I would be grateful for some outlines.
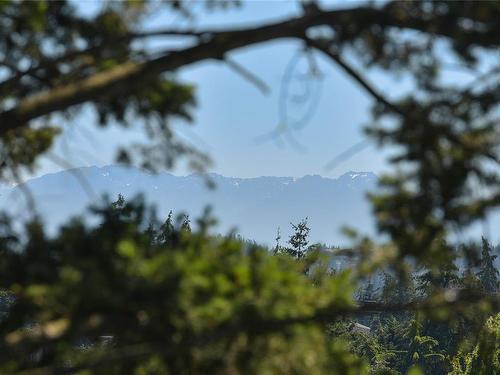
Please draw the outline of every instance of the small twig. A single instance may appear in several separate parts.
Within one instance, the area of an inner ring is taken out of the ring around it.
[[[403,117],[406,117],[406,113],[400,108],[396,104],[392,103],[381,94],[358,72],[343,60],[338,54],[334,52],[327,46],[317,41],[306,36],[304,36],[305,42],[310,46],[322,52],[333,60],[338,65],[352,78],[359,84],[375,99],[393,112]]]
[[[210,34],[215,31],[200,31],[190,30],[168,29],[157,29],[159,30],[154,30],[142,32],[132,32],[127,34],[122,39],[137,39],[144,38],[161,36],[186,37],[201,37],[206,34]]]
[[[270,90],[269,86],[265,82],[243,66],[232,59],[228,58],[229,57],[224,57],[223,61],[233,70],[254,85],[264,94],[269,94]]]
[[[14,75],[0,82],[0,90],[8,90],[12,84],[17,84],[22,77],[29,75],[37,79],[41,79],[35,74],[40,70],[87,55],[91,55],[111,44],[128,42],[132,40],[157,36],[174,36],[179,37],[183,36],[190,37],[200,37],[207,33],[205,32],[170,30],[155,30],[155,31],[136,33],[130,33],[120,37],[105,39],[102,43],[80,50],[72,50],[64,54],[57,57],[43,59],[36,65],[24,70],[20,70],[15,67],[4,62],[0,63],[3,65],[16,72]]]
[[[339,154],[323,167],[328,171],[337,167],[338,165],[354,156],[368,147],[371,144],[367,140],[363,140],[351,146]]]

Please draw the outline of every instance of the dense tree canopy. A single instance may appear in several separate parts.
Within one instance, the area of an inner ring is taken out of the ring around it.
[[[196,169],[202,167],[206,157],[178,140],[169,125],[172,118],[193,119],[196,91],[176,78],[177,69],[209,58],[224,61],[255,83],[253,75],[230,59],[231,51],[274,40],[289,38],[301,41],[314,69],[314,54],[323,54],[374,99],[373,121],[365,131],[382,146],[395,145],[394,173],[381,178],[380,189],[371,196],[379,230],[386,240],[380,244],[349,231],[353,238],[352,252],[360,262],[352,271],[331,275],[315,250],[296,260],[236,241],[208,235],[206,217],[192,233],[188,219],[178,228],[170,216],[162,228],[141,202],[118,202],[95,209],[101,220],[99,225],[89,227],[75,220],[50,239],[39,221],[30,222],[23,233],[16,233],[5,216],[0,229],[0,284],[5,312],[1,321],[0,366],[1,372],[71,373],[88,370],[92,373],[325,373],[356,374],[374,370],[387,371],[392,358],[398,358],[399,371],[409,371],[415,364],[433,372],[451,369],[442,352],[451,348],[457,353],[452,365],[454,373],[487,373],[498,370],[498,316],[485,320],[499,309],[498,290],[479,291],[455,276],[454,262],[459,254],[449,234],[461,232],[497,208],[500,202],[498,105],[500,97],[500,6],[498,2],[392,1],[380,3],[348,3],[345,7],[328,9],[313,2],[303,2],[303,15],[277,22],[226,29],[148,29],[144,23],[150,11],[190,13],[189,3],[178,1],[156,2],[142,1],[106,2],[95,15],[85,16],[75,11],[74,3],[63,1],[20,2],[7,0],[0,3],[0,178],[17,179],[21,170],[35,168],[37,160],[47,152],[64,124],[88,106],[98,115],[99,125],[141,123],[151,142],[119,151],[118,159],[152,169],[170,166],[181,155],[188,156]],[[363,338],[362,352],[348,345],[358,339],[342,325],[342,319],[380,311],[387,313],[419,311],[402,324],[401,338],[383,341],[396,331],[389,317],[379,330],[381,337]],[[395,300],[387,290],[383,302],[367,305],[353,299],[357,281],[383,270],[397,291]],[[402,97],[388,97],[363,75],[365,69],[378,69],[388,74],[405,74],[412,78],[413,88]],[[466,83],[451,82],[442,75],[447,55],[470,72],[472,78]],[[138,41],[149,40],[186,40],[182,47],[151,49]],[[415,269],[427,283],[417,294],[410,286]],[[464,251],[465,262],[472,264],[479,247],[471,246],[476,251]],[[479,277],[496,277],[489,264]],[[228,3],[208,0],[207,5],[218,9]],[[438,332],[449,341],[440,342],[427,332]],[[472,336],[460,344],[458,337],[467,332]],[[371,353],[370,368],[361,358]]]
[[[102,218],[99,226],[91,229],[76,221],[63,228],[56,239],[47,239],[38,223],[33,223],[29,229],[29,238],[20,251],[18,239],[12,236],[2,249],[2,265],[0,271],[3,285],[11,285],[17,300],[9,311],[9,319],[3,321],[1,327],[5,341],[1,344],[0,367],[2,374],[31,365],[26,353],[38,353],[43,371],[48,373],[64,371],[64,362],[68,361],[72,370],[89,366],[97,373],[170,373],[245,372],[286,372],[288,368],[304,373],[327,371],[338,360],[338,373],[344,373],[342,368],[351,368],[348,372],[354,374],[365,365],[350,355],[345,347],[328,343],[318,326],[308,324],[316,319],[323,320],[333,313],[327,307],[334,307],[338,314],[352,310],[354,306],[348,291],[355,287],[347,271],[333,279],[324,274],[314,286],[300,270],[302,266],[289,258],[270,257],[261,247],[242,248],[243,244],[235,240],[211,238],[202,232],[192,235],[184,230],[171,227],[168,239],[143,230],[152,219],[145,214],[142,202],[125,203],[119,200],[108,207],[96,208],[94,212]],[[95,343],[102,336],[113,336],[113,342],[103,349]]]

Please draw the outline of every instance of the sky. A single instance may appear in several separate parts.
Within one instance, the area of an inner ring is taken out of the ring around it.
[[[387,159],[390,152],[376,148],[363,133],[363,127],[370,123],[370,111],[373,101],[360,87],[329,61],[317,53],[314,56],[321,78],[308,79],[310,92],[304,84],[304,74],[307,70],[299,42],[279,40],[231,52],[230,58],[251,72],[271,89],[265,95],[253,84],[222,62],[207,61],[186,67],[176,73],[179,79],[196,87],[197,106],[193,112],[194,123],[176,122],[172,124],[176,135],[208,154],[214,162],[207,171],[231,177],[283,176],[298,177],[315,174],[335,178],[349,171],[369,171],[380,174],[389,168]],[[51,153],[59,156],[57,161],[42,159],[39,169],[29,178],[74,167],[113,164],[117,146],[144,139],[143,132],[139,123],[127,129],[111,126],[105,129],[99,128],[92,112],[87,108],[74,118],[57,120],[64,124],[64,132],[58,139]],[[256,25],[279,20],[301,13],[297,1],[258,1],[246,0],[241,7],[224,11],[205,12],[199,2],[194,2],[199,11],[194,19],[189,21],[181,17],[155,13],[145,23],[147,28],[176,27],[182,28],[239,27]],[[358,66],[386,97],[395,98],[411,88],[411,81],[405,76],[392,75]],[[286,126],[293,129],[294,142],[277,140],[267,136],[278,128]],[[75,1],[81,13],[92,14],[102,2],[91,0]],[[463,72],[454,70],[446,73],[446,80],[465,83],[472,77]],[[169,172],[179,175],[192,173],[182,162]],[[353,146],[356,152],[330,168],[332,162]],[[353,2],[344,3],[323,1],[324,7],[351,6]],[[288,92],[288,109],[283,116],[283,91]],[[307,98],[305,112],[298,99]],[[295,121],[305,113],[309,113],[303,121]],[[290,75],[290,67],[295,62],[296,69]],[[153,49],[160,46],[150,45]]]
[[[370,171],[379,173],[387,168],[387,152],[383,152],[367,141],[362,128],[369,123],[372,100],[360,87],[330,62],[318,54],[313,55],[319,69],[319,77],[304,79],[308,66],[299,42],[280,40],[242,49],[230,54],[230,58],[258,77],[271,89],[265,95],[253,84],[222,62],[204,62],[189,66],[176,73],[182,81],[195,85],[197,102],[192,125],[177,121],[172,124],[176,134],[210,156],[213,162],[207,171],[234,177],[279,176],[300,176],[315,174],[330,177],[336,177],[348,171]],[[60,161],[43,160],[35,175],[40,175],[71,167],[113,164],[117,144],[127,144],[143,137],[139,125],[126,130],[112,126],[104,130],[97,127],[93,114],[87,109],[73,119],[63,120],[65,130],[54,146],[52,153],[58,155]],[[145,22],[146,28],[173,27],[215,27],[252,25],[279,20],[301,12],[296,1],[245,1],[241,7],[223,11],[207,12],[195,12],[196,17],[190,21],[178,16],[155,14]],[[390,76],[374,71],[366,71],[367,76],[389,97],[407,88],[404,77]],[[353,145],[359,150],[354,156],[331,167],[331,161]],[[81,12],[91,14],[100,2],[82,1],[77,3]],[[181,175],[191,173],[182,162],[169,172]],[[287,126],[295,130],[282,133],[281,137],[270,137],[273,131]],[[287,98],[288,110],[282,111],[283,97]],[[336,3],[328,2],[325,7],[340,6]],[[202,10],[201,4],[195,3]]]

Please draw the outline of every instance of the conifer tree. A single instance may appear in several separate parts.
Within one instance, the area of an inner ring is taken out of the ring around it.
[[[461,287],[463,287],[469,289],[476,290],[481,289],[481,283],[478,277],[475,273],[473,268],[469,267],[468,267],[463,271],[460,282]]]
[[[499,282],[498,280],[499,270],[495,266],[494,262],[498,255],[492,255],[493,249],[492,247],[484,237],[482,237],[482,247],[480,269],[477,274],[480,282],[483,289],[486,293],[494,293],[498,290],[498,286]]]
[[[438,365],[445,360],[445,356],[439,351],[439,341],[434,337],[423,334],[422,330],[423,328],[421,323],[417,314],[410,324],[408,331],[404,333],[404,337],[407,341],[406,343],[407,349],[405,359],[406,370],[416,365],[425,368],[431,368]]]
[[[172,210],[170,210],[170,211],[167,218],[165,222],[161,225],[158,237],[157,239],[159,243],[164,244],[172,244],[175,233],[175,227],[174,229],[172,214],[173,216]]]
[[[192,231],[191,228],[190,224],[191,222],[189,216],[190,215],[184,215],[184,216],[181,223],[180,229],[181,231],[185,231],[190,233]]]
[[[401,279],[394,276],[388,273],[384,273],[383,277],[384,283],[382,293],[382,298],[385,303],[392,304],[403,304],[411,302],[415,297],[415,291],[414,278],[411,276],[405,279]]]
[[[111,203],[111,207],[116,210],[122,209],[125,205],[125,201],[124,197],[120,192],[116,201]]]
[[[118,160],[153,169],[172,166],[175,158],[188,155],[195,166],[203,167],[206,157],[177,139],[169,124],[177,118],[192,120],[196,90],[187,82],[180,81],[175,72],[188,65],[214,59],[224,61],[255,83],[253,76],[226,57],[234,50],[289,37],[304,44],[313,69],[313,51],[321,52],[370,95],[374,102],[373,115],[366,133],[379,144],[398,150],[391,160],[394,172],[380,178],[380,193],[370,195],[379,232],[391,242],[374,251],[382,264],[410,259],[425,270],[429,289],[454,286],[453,248],[434,239],[449,237],[449,228],[464,229],[500,205],[500,178],[484,160],[498,164],[499,131],[496,116],[500,99],[497,59],[482,60],[477,52],[493,57],[500,45],[500,7],[494,2],[392,1],[323,8],[312,3],[303,7],[303,12],[283,20],[233,28],[153,29],[139,25],[151,10],[190,11],[184,2],[108,2],[92,15],[80,13],[72,1],[39,1],[35,2],[3,1],[0,5],[0,55],[0,179],[17,179],[17,174],[33,170],[40,156],[49,150],[62,129],[52,120],[92,109],[100,125],[143,123],[149,141],[137,148],[119,147]],[[75,220],[53,239],[45,235],[41,223],[28,224],[25,233],[11,238],[11,229],[0,228],[0,285],[16,300],[1,326],[0,373],[143,373],[226,373],[363,374],[365,367],[334,338],[327,346],[322,334],[326,309],[329,319],[339,320],[342,311],[362,310],[353,304],[351,281],[342,273],[321,283],[308,280],[299,261],[269,257],[264,249],[249,252],[244,244],[209,237],[206,230],[213,221],[208,212],[199,222],[199,233],[185,238],[186,243],[169,244],[177,235],[170,214],[162,228],[163,245],[152,247],[144,233],[143,209],[119,198],[114,209],[96,210],[103,218],[101,225],[90,228]],[[441,343],[449,343],[449,336],[428,335],[415,321],[409,334],[403,336],[408,365],[433,366],[442,359]],[[471,374],[498,373],[498,316],[488,321],[485,336],[466,360]],[[399,95],[385,97],[383,88],[363,76],[367,68],[410,77],[416,84]],[[428,303],[441,313],[475,313],[489,303],[472,304],[467,295],[459,293],[451,308],[446,299],[429,299]],[[443,77],[443,69],[451,55],[475,77],[465,85]],[[299,258],[305,253],[309,228],[297,226],[289,251]],[[114,335],[114,347],[95,347],[83,351],[75,345],[84,338]],[[472,178],[490,194],[470,194]],[[183,35],[187,44],[174,49],[167,47]],[[492,258],[480,275],[492,275]],[[206,1],[214,6],[226,1]],[[449,270],[441,266],[450,260]],[[492,67],[484,72],[484,62]],[[319,27],[327,32],[313,33]]]
[[[155,242],[158,235],[154,225],[152,224],[154,223],[150,223],[147,228],[145,232],[145,233],[149,240],[150,244],[156,243]]]
[[[454,263],[450,262],[451,263],[444,264],[439,268],[437,268],[426,270],[416,277],[417,281],[417,285],[416,290],[426,297],[427,296],[437,291],[445,289],[454,288],[459,285],[459,281],[458,268]]]
[[[477,343],[470,352],[466,352],[460,351],[456,357],[451,360],[452,371],[447,374],[452,375],[496,374],[500,373],[500,313],[490,317],[485,323],[479,334],[479,338]]]
[[[278,225],[277,232],[275,240],[276,244],[274,249],[273,252],[275,255],[280,253],[281,249],[280,241],[281,239],[281,233],[280,228]]]
[[[294,232],[290,237],[288,243],[292,246],[287,252],[296,258],[300,259],[304,257],[307,249],[309,232],[311,232],[307,222],[309,218],[305,218],[296,224],[291,223],[292,228]]]
[[[361,290],[359,294],[359,299],[362,301],[373,301],[377,299],[378,289],[379,288],[376,288],[374,283],[371,277],[370,277],[367,282],[366,284]]]

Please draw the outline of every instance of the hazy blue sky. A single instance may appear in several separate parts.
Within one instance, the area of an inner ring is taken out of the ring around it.
[[[221,62],[206,62],[190,66],[178,72],[180,78],[196,86],[198,104],[194,112],[194,124],[174,123],[176,133],[210,155],[214,163],[210,170],[226,176],[249,177],[266,175],[298,177],[309,174],[318,174],[329,177],[336,177],[350,170],[380,172],[387,167],[386,154],[373,146],[366,147],[333,169],[324,168],[330,161],[350,147],[367,141],[361,128],[369,122],[372,101],[357,84],[344,75],[338,68],[319,54],[315,54],[322,77],[315,87],[322,89],[312,98],[315,105],[311,118],[292,134],[304,149],[300,150],[288,143],[279,144],[272,140],[257,142],[258,138],[276,129],[282,119],[280,115],[280,92],[288,66],[301,47],[301,43],[280,40],[237,51],[230,56],[265,82],[272,90],[265,96],[254,86]],[[97,129],[92,113],[87,110],[75,118],[64,121],[66,129],[54,148],[54,152],[68,162],[61,166],[44,159],[36,175],[57,171],[72,166],[107,165],[113,163],[117,144],[125,144],[142,139],[143,134],[139,124],[126,130],[115,127]],[[256,1],[246,0],[240,8],[209,13],[203,11],[202,3],[195,3],[200,11],[192,22],[181,17],[155,13],[146,23],[149,28],[170,27],[215,27],[254,25],[300,13],[297,1]],[[379,71],[370,71],[358,66],[377,87],[389,97],[396,97],[411,87],[408,77],[388,75]],[[445,78],[457,84],[464,84],[472,77],[460,68],[445,72]],[[103,2],[95,1],[78,1],[79,11],[91,13]],[[303,95],[303,87],[293,80],[291,95]],[[182,164],[170,172],[177,174],[191,173]],[[295,116],[301,111],[291,106],[289,116]],[[324,6],[338,6],[338,1]],[[352,2],[345,3],[340,6],[351,6]],[[299,72],[305,66],[301,60]],[[452,56],[444,56],[452,63]]]
[[[214,162],[210,170],[228,176],[246,177],[265,175],[288,176],[302,176],[308,174],[317,174],[334,177],[350,170],[380,172],[385,166],[384,155],[373,146],[365,147],[353,157],[332,169],[324,168],[330,161],[348,148],[365,140],[362,128],[370,119],[369,109],[372,101],[358,86],[327,60],[315,53],[322,79],[313,81],[312,102],[316,104],[307,122],[300,124],[301,129],[292,132],[294,138],[300,143],[300,147],[287,142],[280,143],[270,139],[262,141],[261,136],[267,134],[283,123],[280,108],[280,92],[288,66],[301,47],[300,43],[288,40],[281,40],[233,52],[230,56],[265,82],[272,90],[265,96],[254,86],[221,62],[206,62],[187,67],[179,72],[180,78],[196,86],[198,105],[194,112],[194,124],[174,123],[178,135],[207,152]],[[130,142],[142,137],[139,127],[125,130],[112,127],[104,131],[96,129],[94,117],[87,111],[81,115],[67,122],[66,131],[58,141],[54,152],[66,158],[72,166],[112,164],[116,144]],[[152,28],[176,25],[180,27],[193,25],[197,27],[255,24],[282,18],[286,16],[300,13],[297,1],[246,1],[240,8],[209,13],[200,11],[193,21],[159,14],[148,19],[147,26]],[[402,77],[388,77],[376,72],[365,72],[389,95],[397,93],[405,83]],[[303,95],[305,88],[299,84],[298,79],[291,79],[290,98]],[[45,160],[38,174],[55,171],[64,168]],[[96,1],[83,1],[78,4],[82,12],[92,12],[96,7]],[[301,107],[292,105],[287,113],[291,116],[300,117]],[[173,172],[177,174],[190,173],[180,164]],[[298,73],[305,70],[305,59],[298,62]],[[296,125],[293,120],[288,120],[290,126]]]

